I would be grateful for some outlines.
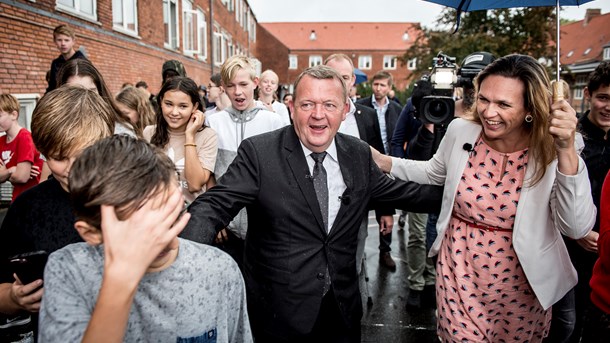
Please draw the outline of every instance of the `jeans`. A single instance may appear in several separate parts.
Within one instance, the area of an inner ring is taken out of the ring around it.
[[[552,320],[549,335],[545,340],[545,342],[560,343],[564,343],[569,341],[575,327],[576,318],[575,297],[575,289],[573,288],[561,299],[552,306]]]

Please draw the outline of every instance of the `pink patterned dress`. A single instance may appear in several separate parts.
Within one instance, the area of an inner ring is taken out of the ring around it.
[[[436,291],[438,308],[437,332],[443,342],[540,342],[548,333],[551,316],[551,310],[544,311],[529,285],[512,245],[512,229],[528,159],[527,149],[507,154],[494,151],[480,137],[463,172],[454,203],[452,217],[443,239],[438,258]]]

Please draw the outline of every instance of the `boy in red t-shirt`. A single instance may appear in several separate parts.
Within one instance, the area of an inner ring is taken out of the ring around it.
[[[36,149],[33,142],[31,134],[27,129],[21,127],[18,122],[19,110],[19,105],[18,101],[14,96],[7,94],[0,94],[0,132],[5,132],[6,134],[0,138],[0,182],[10,181],[13,186],[12,202],[21,193],[26,190],[39,183],[43,161],[40,157],[40,153]]]

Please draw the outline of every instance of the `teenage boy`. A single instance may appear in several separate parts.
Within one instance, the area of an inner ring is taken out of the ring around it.
[[[584,95],[590,109],[585,112],[578,122],[578,129],[583,135],[585,146],[581,154],[587,167],[594,204],[600,209],[601,192],[605,177],[610,169],[610,141],[607,134],[610,129],[610,62],[606,61],[600,63],[590,75],[587,85],[584,89]],[[587,307],[593,306],[590,299],[591,291],[589,283],[591,278],[594,265],[599,255],[598,250],[599,227],[601,211],[598,210],[595,226],[587,236],[579,240],[564,239],[569,252],[571,260],[578,273],[578,283],[574,290],[574,297],[572,301],[575,307],[575,328],[569,342],[579,342],[583,333],[583,325],[586,320]]]
[[[279,78],[274,71],[269,69],[263,72],[260,77],[259,98],[258,100],[268,109],[280,115],[285,125],[290,125],[290,119],[289,112],[286,105],[276,100],[276,92],[278,88]]]
[[[246,138],[268,132],[286,126],[278,114],[257,106],[254,97],[254,93],[259,83],[253,62],[247,57],[243,55],[236,55],[226,60],[221,68],[221,79],[222,85],[231,102],[231,106],[207,118],[208,125],[218,134],[218,152],[214,174],[217,180],[223,175],[236,156],[239,145]],[[229,241],[220,247],[233,256],[241,265],[242,245],[248,223],[245,209],[238,214],[228,227],[232,234]],[[209,244],[213,242],[203,240],[199,232],[185,232],[182,236],[198,242]]]
[[[83,149],[99,139],[111,135],[114,130],[114,113],[112,107],[95,92],[76,86],[63,86],[43,96],[34,110],[31,124],[34,143],[42,154],[47,157],[47,164],[53,176],[21,194],[11,205],[0,228],[0,261],[6,261],[9,257],[19,254],[42,250],[50,253],[69,244],[82,241],[80,237],[74,229],[74,216],[68,193],[68,174],[75,157],[79,155]],[[35,336],[37,317],[43,292],[43,280],[37,280],[24,285],[5,264],[0,264],[0,318],[3,324],[0,328],[0,341],[17,341]],[[30,313],[34,315],[30,320]]]
[[[86,59],[86,56],[80,51],[75,50],[74,46],[76,38],[73,30],[67,25],[63,24],[56,27],[53,32],[53,38],[56,46],[60,53],[59,57],[53,60],[51,64],[50,74],[48,80],[48,86],[46,90],[47,93],[57,88],[57,80],[56,80],[58,73],[61,68],[68,60],[80,58]]]
[[[27,129],[21,127],[18,122],[19,112],[19,102],[15,97],[9,94],[0,94],[0,132],[5,132],[4,136],[0,137],[0,182],[10,181],[13,186],[12,201],[14,201],[19,194],[39,183],[40,179],[40,175],[39,171],[42,169],[43,161],[40,157],[40,153],[35,149],[31,134]],[[32,171],[36,171],[35,176],[31,175]]]
[[[98,142],[83,151],[73,164],[69,179],[70,194],[77,220],[74,226],[85,243],[72,244],[51,254],[45,270],[45,294],[40,314],[39,341],[44,342],[102,341],[107,342],[252,342],[246,303],[244,282],[236,263],[227,255],[216,248],[177,238],[191,216],[187,213],[179,217],[185,201],[178,186],[175,166],[165,153],[144,141],[124,135],[114,135]]]

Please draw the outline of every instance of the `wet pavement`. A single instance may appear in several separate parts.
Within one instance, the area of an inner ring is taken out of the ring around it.
[[[391,254],[397,265],[396,271],[393,272],[379,263],[378,236],[378,226],[374,217],[374,212],[369,213],[369,235],[365,246],[367,274],[369,278],[368,285],[368,291],[373,303],[367,305],[366,293],[363,295],[362,342],[384,342],[400,343],[404,342],[417,343],[438,342],[436,331],[435,309],[432,305],[432,299],[423,302],[423,307],[419,310],[406,309],[406,302],[408,295],[407,264],[407,253],[408,227],[400,231],[396,223],[393,229],[392,248]],[[396,214],[394,222],[399,222]],[[365,286],[362,280],[361,288]]]

